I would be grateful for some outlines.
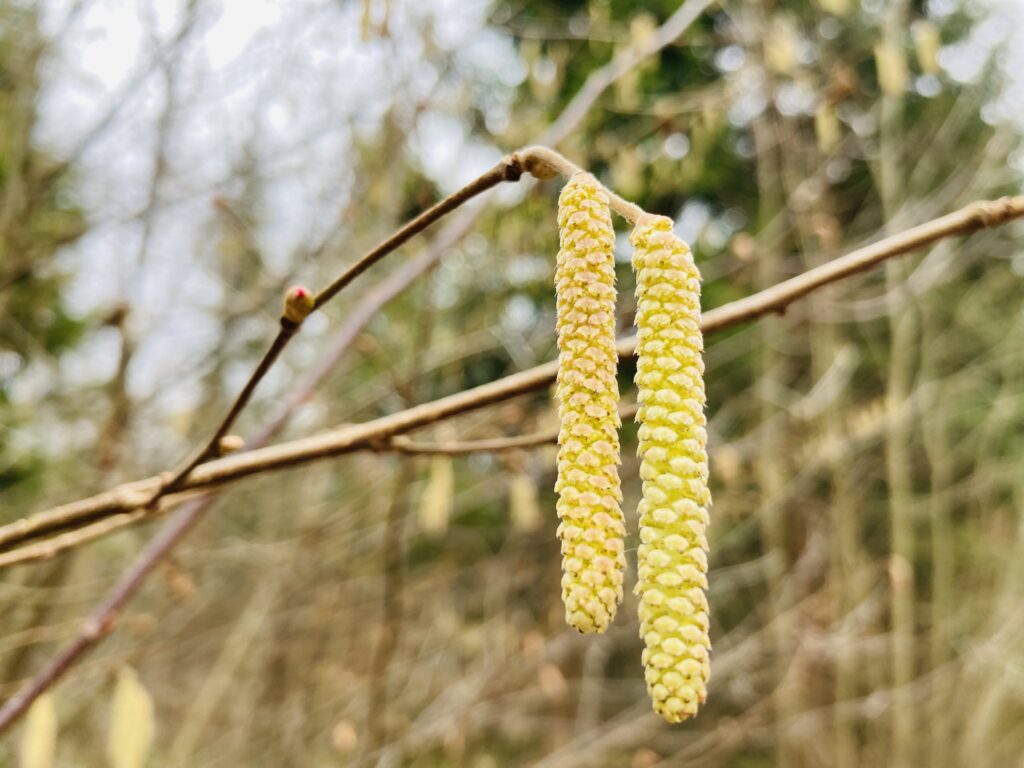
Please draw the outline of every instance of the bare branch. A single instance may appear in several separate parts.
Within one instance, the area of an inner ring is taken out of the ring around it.
[[[179,490],[162,500],[168,508],[182,502],[187,491],[206,490],[252,475],[370,448],[403,433],[547,386],[556,378],[557,362],[550,362],[489,383],[362,424],[346,425],[317,435],[212,461],[197,467]],[[974,203],[958,211],[864,247],[755,294],[704,313],[701,325],[706,336],[771,313],[783,311],[789,304],[826,285],[866,270],[880,263],[941,240],[1000,225],[1024,216],[1024,196]],[[105,517],[132,512],[144,504],[161,480],[154,476],[76,502],[39,513],[0,528],[0,549],[10,550],[24,542]],[[620,340],[618,347],[621,356],[631,356],[635,349],[635,337]]]
[[[495,453],[556,444],[559,432],[557,428],[539,432],[507,437],[460,441],[428,442],[416,442],[400,434],[380,443],[375,443],[368,446],[373,450],[379,452],[393,452],[411,455],[464,455],[476,453]],[[636,414],[638,406],[634,403],[620,407],[619,414],[622,420],[632,419]],[[4,564],[0,555],[0,567]]]
[[[491,169],[417,216],[359,259],[313,299],[312,312],[321,307],[371,266],[399,248],[414,236],[476,196],[504,181],[518,181],[524,171],[522,161],[516,154],[503,159]],[[276,361],[293,336],[297,333],[308,310],[299,317],[287,317],[287,313],[282,317],[280,330],[215,431],[151,496],[149,504],[153,505],[162,497],[182,487],[186,479],[197,466],[219,455],[220,440],[226,435],[248,403],[257,386]]]
[[[476,179],[413,219],[380,244],[358,260],[316,297],[315,307],[320,308],[356,278],[384,257],[398,248],[414,236],[476,196],[504,181],[518,181],[524,169],[517,154],[507,157]]]

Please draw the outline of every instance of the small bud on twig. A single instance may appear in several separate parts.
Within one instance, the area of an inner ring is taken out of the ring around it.
[[[310,290],[302,286],[297,285],[289,288],[285,295],[282,317],[286,320],[299,326],[315,308],[315,299]]]
[[[229,454],[237,451],[244,447],[245,441],[241,436],[233,434],[222,436],[218,442],[218,452],[221,456]]]

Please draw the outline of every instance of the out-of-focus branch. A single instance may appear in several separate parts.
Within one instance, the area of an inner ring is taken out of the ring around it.
[[[476,453],[494,453],[557,444],[559,428],[521,435],[497,438],[459,441],[425,442],[414,441],[402,435],[398,435],[380,443],[372,443],[369,447],[376,452],[392,452],[410,455],[464,455]],[[620,419],[625,420],[632,419],[636,414],[638,408],[637,404],[629,404],[619,408]]]
[[[249,476],[386,444],[397,435],[470,411],[548,386],[556,378],[557,362],[550,362],[498,380],[361,424],[345,425],[317,435],[208,462],[197,467],[182,485],[180,490],[163,498],[163,505],[169,508],[197,490],[206,490]],[[706,335],[785,309],[791,303],[824,286],[940,240],[996,226],[1024,216],[1024,196],[974,203],[960,210],[862,248],[750,296],[703,313],[702,329]],[[12,550],[0,558],[0,566],[24,562],[13,548],[29,540],[109,516],[129,513],[143,506],[161,479],[155,477],[122,486],[96,496],[39,513],[0,528],[0,548]],[[632,356],[637,339],[630,337],[619,341],[619,355]]]
[[[645,61],[678,39],[716,0],[687,0],[639,46],[626,48],[607,64],[591,73],[580,90],[575,95],[566,107],[540,138],[541,143],[555,145],[565,139],[586,115],[590,109],[605,90]]]
[[[0,711],[0,733],[5,732],[31,705],[38,697],[50,687],[88,650],[113,628],[120,610],[137,591],[166,554],[191,528],[213,497],[208,496],[197,500],[179,512],[150,542],[130,569],[123,575],[114,588],[84,623],[76,638],[44,667],[32,680],[6,701]]]

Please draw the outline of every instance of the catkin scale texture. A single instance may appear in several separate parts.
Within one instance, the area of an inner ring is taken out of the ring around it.
[[[708,508],[710,504],[704,408],[703,343],[700,322],[700,276],[688,248],[672,231],[672,221],[664,217],[649,217],[638,223],[631,235],[636,278],[638,357],[637,366],[639,441],[643,495],[639,508],[638,584],[640,632],[645,644],[642,658],[648,690],[655,710],[671,723],[693,717],[704,700],[710,672],[709,608],[706,593]]]
[[[608,627],[622,598],[624,559],[624,523],[620,505],[618,388],[616,378],[618,356],[615,343],[614,235],[607,196],[592,175],[579,173],[566,184],[560,194],[558,220],[561,241],[556,263],[557,332],[560,354],[556,391],[560,420],[557,491],[558,534],[563,558],[562,595],[568,624],[583,633],[601,633]]]

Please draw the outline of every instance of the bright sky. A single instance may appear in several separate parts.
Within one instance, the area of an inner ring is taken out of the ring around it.
[[[50,63],[38,141],[59,157],[71,154],[114,104],[123,103],[111,125],[82,157],[76,192],[94,223],[88,235],[65,252],[62,263],[76,276],[67,299],[73,311],[87,313],[132,297],[141,345],[128,383],[138,397],[168,390],[171,409],[189,406],[196,393],[185,375],[172,390],[161,386],[169,370],[186,371],[217,345],[216,329],[203,318],[202,308],[218,306],[226,289],[206,265],[217,258],[205,241],[215,196],[240,193],[233,176],[248,154],[265,182],[258,243],[272,264],[284,271],[296,253],[319,241],[347,200],[351,171],[346,159],[353,142],[376,131],[386,110],[395,105],[412,122],[414,105],[430,105],[417,116],[408,152],[442,188],[455,189],[501,157],[499,149],[468,135],[459,115],[461,99],[485,95],[496,120],[508,119],[504,104],[526,73],[507,35],[485,27],[489,4],[476,0],[391,3],[390,38],[362,39],[362,3],[261,1],[208,3],[184,47],[172,81],[159,70],[142,80],[137,75],[163,56],[181,26],[184,1],[161,0],[150,5],[119,0],[94,0],[61,36],[59,55]],[[101,333],[63,362],[69,386],[108,380],[117,359],[116,335]],[[168,167],[148,233],[140,215],[147,207],[160,120],[168,95],[175,107],[168,130]],[[70,1],[45,0],[45,29],[53,35],[66,28]],[[441,81],[440,56],[423,50],[425,28],[443,55],[453,51],[459,82]],[[312,339],[325,322],[318,318],[303,336]],[[241,379],[249,372],[243,365],[227,374]]]

